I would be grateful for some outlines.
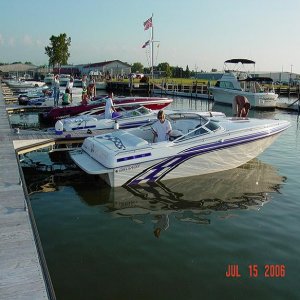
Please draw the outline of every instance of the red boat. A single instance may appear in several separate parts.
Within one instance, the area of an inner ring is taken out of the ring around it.
[[[107,95],[106,97],[99,97],[85,105],[84,105],[57,107],[52,108],[50,111],[39,114],[39,118],[40,122],[45,123],[50,125],[54,125],[57,120],[80,114],[97,114],[101,112],[101,108],[105,109],[106,99]],[[158,110],[163,108],[172,103],[173,99],[164,97],[141,97],[116,97],[113,99],[114,107],[118,108],[119,106],[125,107],[129,107],[133,105],[141,105],[153,110]]]

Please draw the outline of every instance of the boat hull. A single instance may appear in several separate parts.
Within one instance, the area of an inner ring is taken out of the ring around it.
[[[116,187],[124,185],[140,184],[151,181],[173,179],[206,174],[223,171],[235,168],[242,165],[256,157],[272,144],[278,136],[278,134],[260,140],[226,148],[219,148],[208,153],[204,152],[200,152],[196,155],[176,156],[172,158],[171,164],[170,168],[170,159],[160,159],[118,168],[112,172],[107,174],[100,174],[100,177],[108,184],[113,187]],[[173,162],[178,160],[183,160],[184,162],[173,168]],[[225,156],[227,160],[223,160]]]
[[[210,91],[212,92],[214,99],[215,103],[216,102],[232,105],[235,96],[239,95],[247,97],[247,98],[249,102],[252,107],[261,108],[275,108],[276,106],[278,95],[274,93],[252,93],[239,90],[231,90],[222,88],[214,87],[210,87]]]
[[[56,121],[62,119],[81,114],[92,112],[91,114],[98,114],[104,111],[105,105],[105,100],[102,96],[102,100],[100,99],[91,102],[87,105],[83,105],[60,107],[54,108],[49,112],[39,114],[39,118],[40,122],[45,123],[50,125],[54,125]],[[114,104],[115,108],[119,107],[123,107],[135,105],[142,105],[147,108],[154,110],[158,110],[162,109],[171,103],[174,100],[169,98],[147,97],[120,97],[114,99]]]

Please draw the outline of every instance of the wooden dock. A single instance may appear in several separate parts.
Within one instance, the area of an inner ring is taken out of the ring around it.
[[[55,296],[45,261],[38,234],[36,228],[29,200],[28,199],[26,186],[23,182],[23,178],[18,159],[14,148],[13,141],[15,134],[9,123],[4,97],[0,88],[0,166],[1,170],[0,177],[0,275],[0,299],[10,300],[21,299],[55,299]]]

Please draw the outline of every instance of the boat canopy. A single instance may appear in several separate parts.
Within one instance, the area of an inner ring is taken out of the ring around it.
[[[245,59],[229,59],[231,60],[226,60],[225,63],[233,63],[238,64],[236,63],[249,64],[255,64],[255,62],[251,60]]]

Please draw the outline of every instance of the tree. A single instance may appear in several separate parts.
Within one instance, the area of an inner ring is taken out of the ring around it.
[[[175,78],[182,78],[184,72],[182,67],[175,66],[177,67],[173,67],[172,77],[173,76]]]
[[[69,37],[64,33],[57,36],[52,35],[50,38],[50,45],[45,47],[45,54],[47,54],[49,58],[49,65],[55,67],[57,64],[60,68],[60,65],[67,64],[68,62],[68,58],[70,57],[69,48],[71,44],[71,38]]]
[[[138,72],[143,72],[144,67],[140,62],[136,62],[132,64],[131,69],[131,70],[133,73]]]
[[[190,78],[190,71],[188,65],[186,67],[185,74],[185,78]]]
[[[166,77],[170,77],[172,75],[172,71],[170,66],[169,63],[166,62],[158,64],[157,68],[159,69],[157,70],[164,71],[166,75]]]

